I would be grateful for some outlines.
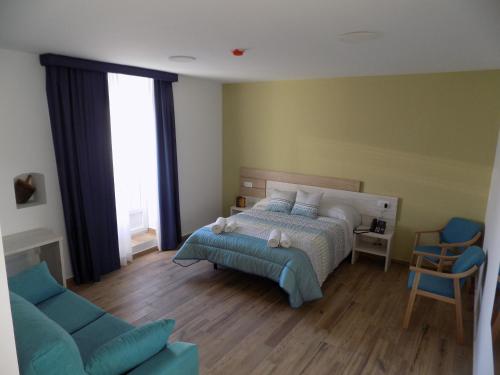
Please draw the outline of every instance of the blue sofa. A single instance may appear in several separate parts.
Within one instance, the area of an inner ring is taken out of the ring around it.
[[[147,375],[197,375],[199,366],[197,345],[182,342],[166,343],[175,323],[173,320],[163,320],[136,327],[107,313],[100,308],[58,284],[49,272],[46,263],[42,262],[38,265],[10,278],[9,283],[11,304],[18,360],[21,374],[34,375],[44,374],[65,375],[111,375],[116,374]]]

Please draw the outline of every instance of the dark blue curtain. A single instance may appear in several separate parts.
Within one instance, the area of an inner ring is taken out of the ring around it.
[[[160,80],[154,80],[154,88],[156,119],[157,143],[159,198],[160,226],[160,250],[176,249],[181,241],[178,177],[174,109],[172,86],[171,82]]]
[[[55,66],[92,71],[107,73],[117,73],[121,74],[145,77],[164,81],[175,82],[178,80],[177,74],[168,72],[132,66],[97,61],[78,58],[61,55],[51,54],[43,54],[39,56],[41,64],[45,66]]]
[[[79,283],[84,282],[98,281],[101,275],[120,268],[114,189],[109,104],[107,80],[107,73],[58,66],[46,66],[46,87],[52,131],[68,241],[75,281]]]

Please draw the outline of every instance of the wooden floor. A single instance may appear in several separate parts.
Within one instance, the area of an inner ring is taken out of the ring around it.
[[[131,240],[131,244],[132,246],[136,246],[145,242],[146,242],[157,239],[156,238],[156,234],[148,232],[144,232],[144,233],[137,234],[132,236]]]
[[[286,294],[272,281],[226,269],[214,270],[207,261],[185,268],[171,263],[173,252],[161,253],[155,252],[136,259],[132,264],[105,277],[100,283],[75,287],[77,292],[108,311],[134,324],[140,324],[161,318],[171,318],[177,321],[175,331],[171,339],[192,342],[199,345],[202,374],[407,374],[470,374],[472,367],[472,295],[466,295],[465,308],[466,345],[460,346],[455,343],[455,319],[453,306],[419,297],[409,330],[405,331],[401,327],[408,294],[406,287],[407,267],[393,263],[388,273],[384,273],[382,261],[361,257],[355,265],[345,262],[330,276],[323,286],[324,298],[295,309],[289,307]]]

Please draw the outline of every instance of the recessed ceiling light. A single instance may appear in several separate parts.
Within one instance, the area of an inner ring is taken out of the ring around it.
[[[182,55],[173,55],[175,56],[170,56],[169,59],[170,61],[184,63],[191,62],[196,60],[196,57],[192,56]]]
[[[339,35],[339,39],[344,42],[349,43],[358,43],[362,42],[376,39],[381,37],[382,33],[381,32],[371,31],[353,31],[355,32],[350,32],[344,33]]]

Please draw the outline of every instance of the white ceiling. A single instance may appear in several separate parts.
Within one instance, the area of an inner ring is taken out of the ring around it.
[[[455,71],[500,68],[500,1],[492,0],[197,0],[0,0],[0,47],[40,53],[49,52],[158,69],[233,82],[237,81],[314,78],[323,77]],[[337,35],[358,30],[369,30],[383,33],[380,39],[351,44],[340,41]],[[175,63],[168,60],[169,55],[193,55],[198,59],[191,63]],[[243,58],[231,57],[230,50],[237,47],[250,49]]]

